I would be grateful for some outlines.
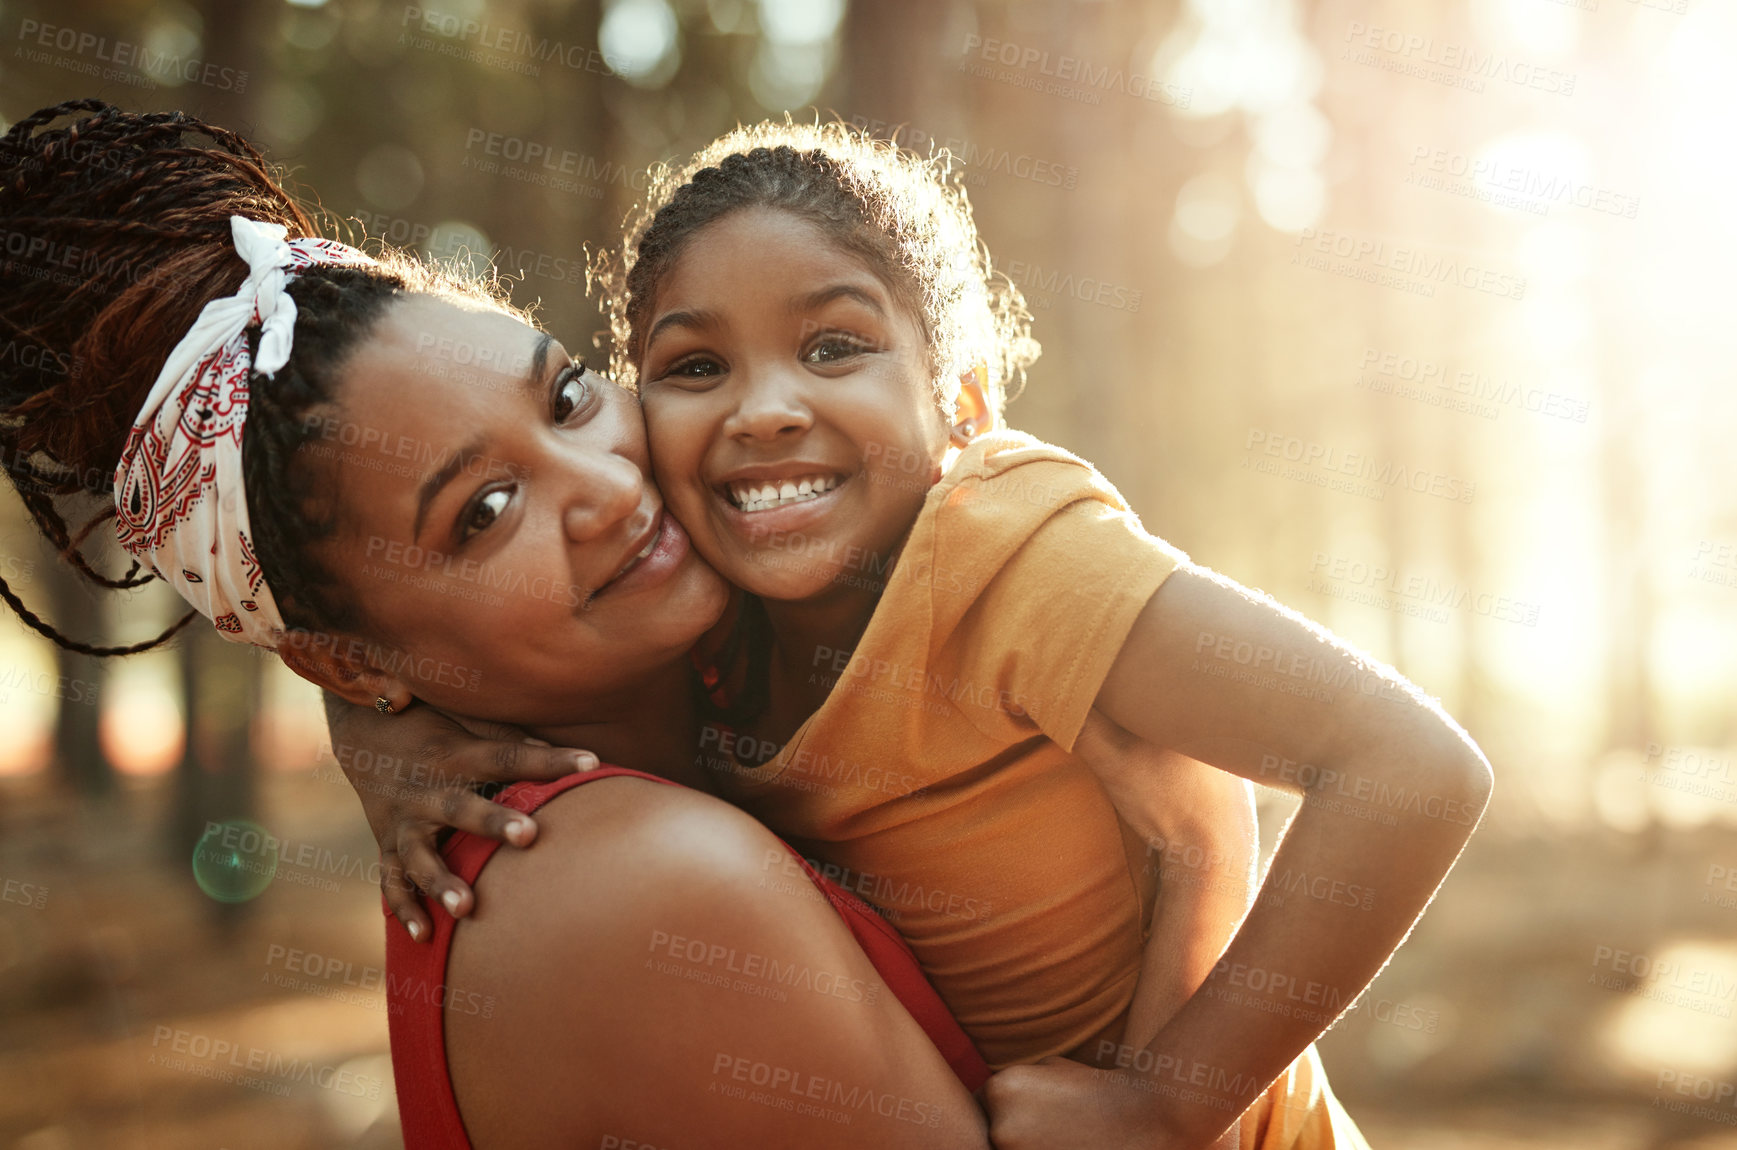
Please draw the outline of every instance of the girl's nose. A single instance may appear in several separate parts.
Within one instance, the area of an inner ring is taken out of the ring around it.
[[[736,372],[737,403],[723,429],[725,434],[734,438],[756,440],[774,440],[786,434],[807,430],[812,424],[812,414],[803,398],[801,386],[783,371],[768,370],[760,372]]]

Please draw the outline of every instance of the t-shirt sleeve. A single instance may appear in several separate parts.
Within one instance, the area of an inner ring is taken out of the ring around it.
[[[986,730],[996,714],[1024,714],[1028,732],[1031,725],[1069,752],[1139,614],[1168,575],[1187,559],[1184,553],[1146,532],[1135,515],[1096,498],[1073,501],[1045,519],[990,580],[952,639],[967,682],[994,682],[1006,702],[993,713],[971,708],[973,722]]]

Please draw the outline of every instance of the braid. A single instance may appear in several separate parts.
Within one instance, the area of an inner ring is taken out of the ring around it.
[[[80,549],[95,527],[112,516],[113,475],[134,419],[166,359],[209,301],[234,294],[249,270],[232,245],[231,215],[284,225],[290,238],[316,235],[309,217],[282,187],[261,153],[240,136],[178,112],[134,114],[94,99],[67,101],[20,119],[0,140],[0,462],[36,524],[65,560],[93,582],[111,588],[138,587],[155,577],[136,562],[118,578],[98,573]],[[255,374],[249,383],[250,411],[243,432],[243,479],[259,559],[288,626],[318,627],[347,618],[305,545],[332,529],[306,516],[308,486],[295,457],[310,435],[310,412],[334,402],[335,381],[345,359],[395,298],[412,290],[503,306],[495,284],[464,280],[387,250],[376,268],[316,266],[291,280],[287,289],[298,305],[290,362],[270,380]],[[96,647],[70,640],[36,615],[0,580],[0,597],[31,627],[68,649],[96,655],[126,654],[158,646],[188,622],[190,614],[151,641],[126,647]],[[80,495],[107,497],[109,506],[74,533],[56,503]],[[65,115],[80,117],[62,129],[48,127]]]
[[[991,268],[950,156],[944,151],[926,160],[839,123],[799,127],[788,120],[740,128],[716,141],[679,168],[659,164],[649,173],[646,199],[629,212],[621,251],[601,253],[591,264],[591,286],[600,290],[610,319],[613,375],[630,386],[636,381],[646,325],[658,287],[695,233],[735,210],[759,206],[787,211],[815,223],[833,240],[874,268],[902,306],[921,322],[926,337],[938,405],[950,413],[957,393],[957,374],[981,358],[989,366],[988,392],[998,409],[1005,400],[1009,380],[1021,380],[1040,350],[1030,334],[1030,316],[1017,286]]]

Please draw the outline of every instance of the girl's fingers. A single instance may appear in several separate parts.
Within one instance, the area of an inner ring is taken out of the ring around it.
[[[384,899],[390,911],[403,925],[414,941],[425,942],[432,936],[432,923],[419,901],[416,889],[409,880],[395,853],[383,852],[381,886]]]
[[[465,917],[474,908],[474,897],[468,885],[452,873],[432,845],[432,829],[425,837],[414,830],[401,835],[399,853],[407,878],[425,897],[437,901],[454,919]]]
[[[578,771],[594,769],[598,764],[597,756],[591,752],[568,748],[535,745],[517,739],[508,741],[477,741],[454,749],[451,755],[454,774],[485,782],[552,781]]]
[[[439,821],[458,830],[518,847],[528,847],[535,839],[538,827],[532,817],[468,791],[448,791],[440,797]]]

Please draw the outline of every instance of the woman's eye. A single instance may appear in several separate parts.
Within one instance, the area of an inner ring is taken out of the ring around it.
[[[485,493],[473,502],[463,515],[458,526],[459,542],[463,542],[492,525],[506,509],[512,493],[510,488],[498,488]]]
[[[840,335],[822,337],[804,354],[803,359],[807,363],[823,365],[840,363],[867,350],[867,346],[860,340]]]
[[[551,413],[556,423],[562,423],[585,406],[590,396],[592,387],[581,365],[566,370],[557,379],[551,400]]]

